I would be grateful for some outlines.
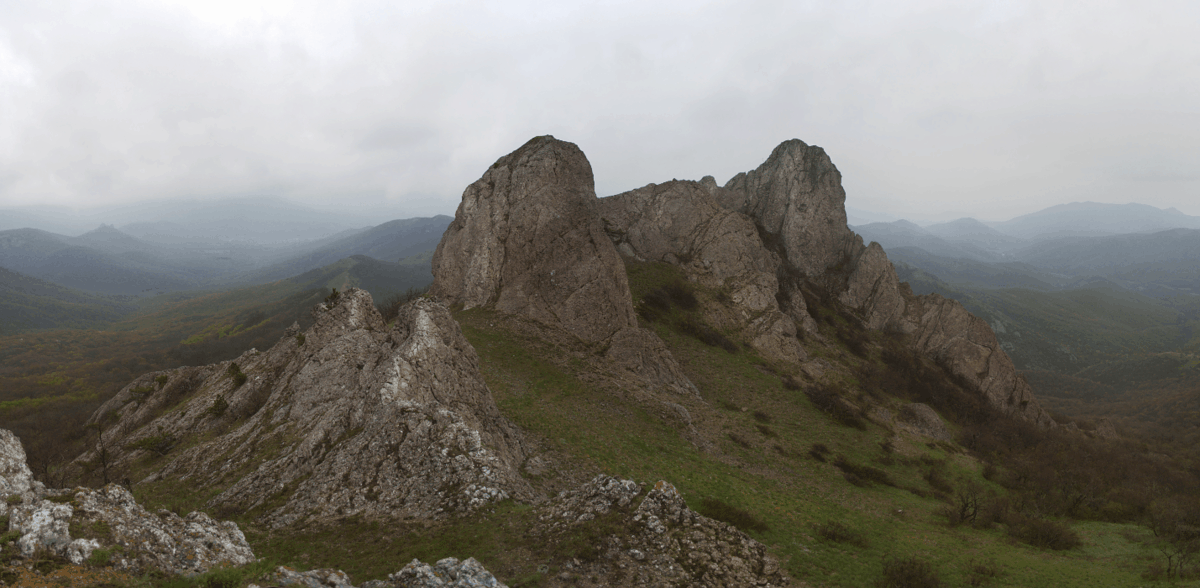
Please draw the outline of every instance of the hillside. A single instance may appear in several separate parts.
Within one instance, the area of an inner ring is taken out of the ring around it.
[[[183,512],[199,508],[236,521],[261,561],[329,575],[327,567],[344,569],[358,586],[414,586],[397,571],[413,560],[474,557],[508,586],[694,585],[698,586],[871,585],[888,580],[903,585],[1087,586],[1164,584],[1194,573],[1175,564],[1189,540],[1196,475],[1171,458],[1118,438],[1108,420],[1051,420],[985,320],[940,295],[915,293],[901,282],[884,252],[846,229],[840,174],[822,149],[793,140],[780,145],[762,165],[719,186],[710,178],[657,184],[597,200],[590,165],[576,145],[540,136],[498,161],[464,191],[463,203],[434,253],[431,294],[381,315],[365,290],[311,292],[279,300],[277,308],[312,308],[311,319],[204,366],[146,368],[89,417],[91,435],[69,465],[51,464],[42,474],[90,484],[127,477],[140,504]],[[298,284],[280,282],[197,301],[163,302],[156,319],[130,328],[173,325],[186,346],[244,336],[285,315],[251,310]],[[239,568],[234,585],[283,583],[260,568]],[[368,260],[349,259],[313,280],[342,280]],[[220,313],[203,331],[196,321]]]
[[[74,290],[5,269],[0,266],[0,334],[13,334],[33,330],[60,329],[83,329],[96,327],[116,321],[132,312],[135,307],[133,301],[121,298],[97,296]]]

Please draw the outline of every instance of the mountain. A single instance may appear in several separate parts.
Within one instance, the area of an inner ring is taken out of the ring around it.
[[[1187,216],[1174,209],[1165,210],[1142,204],[1112,204],[1089,202],[1077,202],[1052,207],[1003,222],[991,223],[991,227],[1005,234],[1020,238],[1039,240],[1068,237],[1081,237],[1133,233],[1147,233],[1177,228],[1200,229],[1200,217]]]
[[[383,261],[396,262],[412,256],[431,251],[435,248],[452,219],[446,216],[393,220],[362,231],[355,231],[348,235],[311,244],[309,251],[252,271],[225,278],[228,283],[261,283],[290,277],[334,263],[341,259],[355,255],[364,255]]]
[[[544,135],[499,158],[471,186],[433,254],[431,291],[383,317],[365,290],[332,291],[313,307],[312,320],[228,360],[150,371],[134,379],[91,416],[67,475],[82,482],[127,478],[136,499],[149,506],[196,505],[237,522],[259,558],[287,566],[277,574],[310,574],[308,584],[349,585],[347,574],[373,588],[406,585],[411,574],[435,572],[412,560],[436,561],[449,570],[469,554],[512,586],[642,585],[778,586],[790,583],[849,586],[962,584],[1091,586],[1097,574],[1116,586],[1142,583],[1152,531],[1140,526],[1152,486],[1157,504],[1177,504],[1182,514],[1156,527],[1165,554],[1191,519],[1187,500],[1199,483],[1185,463],[1121,440],[1110,422],[1052,418],[1015,368],[989,320],[936,293],[919,294],[903,283],[880,244],[867,244],[846,225],[841,174],[823,149],[793,139],[777,146],[762,164],[719,185],[713,178],[657,184],[597,199],[590,163],[578,146]],[[254,331],[265,315],[228,313],[182,345]],[[241,582],[287,583],[261,574]],[[1116,306],[1103,312],[1136,323]],[[350,258],[348,271],[375,260]],[[178,314],[204,315],[195,304]],[[257,288],[292,288],[282,281]]]
[[[969,244],[980,249],[993,253],[1005,253],[1026,244],[1026,240],[1005,234],[973,218],[964,218],[944,223],[929,225],[924,228],[925,232],[955,244]]]
[[[0,333],[11,334],[31,330],[92,328],[115,321],[131,313],[135,307],[129,300],[96,296],[28,276],[0,267]]]
[[[902,220],[889,223],[875,223],[851,227],[867,242],[877,242],[888,251],[906,247],[917,248],[942,257],[971,259],[979,261],[998,261],[1003,259],[1003,254],[999,251],[990,250],[967,240],[954,241],[937,235],[909,221]],[[945,231],[952,235],[954,231]]]

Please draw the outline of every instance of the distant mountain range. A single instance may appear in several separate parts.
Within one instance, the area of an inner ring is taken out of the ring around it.
[[[1138,204],[1075,203],[1053,207],[1001,223],[985,223],[969,218],[922,227],[905,220],[852,227],[867,241],[878,241],[893,259],[923,270],[950,284],[974,288],[1006,288],[1017,287],[1045,290],[1069,289],[1101,279],[1121,287],[1156,297],[1200,293],[1200,218]]]
[[[0,267],[61,286],[99,295],[144,295],[194,289],[224,288],[267,282],[292,277],[354,255],[363,255],[395,264],[402,259],[431,251],[452,219],[446,215],[432,218],[395,220],[367,229],[345,232],[325,239],[289,245],[279,244],[268,246],[251,243],[200,241],[196,242],[151,242],[106,225],[77,237],[70,237],[30,228],[0,231]]]

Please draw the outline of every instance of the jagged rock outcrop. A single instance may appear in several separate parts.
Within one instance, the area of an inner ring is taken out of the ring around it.
[[[200,512],[193,512],[182,518],[173,512],[160,510],[156,516],[145,510],[127,489],[112,483],[101,489],[47,489],[39,483],[29,484],[28,468],[24,466],[24,450],[12,432],[0,429],[0,461],[11,467],[0,473],[0,488],[26,487],[19,493],[6,493],[8,499],[0,504],[0,515],[8,519],[8,531],[20,532],[16,542],[18,554],[30,559],[45,550],[78,565],[97,555],[104,556],[97,563],[137,573],[154,570],[177,574],[197,574],[222,565],[245,565],[256,559],[242,532],[234,522],[219,522]],[[73,538],[73,531],[82,535]]]
[[[640,260],[662,261],[685,268],[689,278],[705,286],[725,290],[736,311],[730,317],[714,308],[707,313],[720,328],[739,331],[744,339],[766,356],[781,360],[802,360],[807,355],[797,339],[797,330],[810,322],[802,296],[786,308],[781,308],[777,297],[780,287],[777,277],[783,260],[765,246],[753,221],[743,214],[723,209],[712,195],[718,190],[710,177],[700,182],[676,181],[658,185],[652,184],[636,190],[601,199],[599,210],[608,233],[620,252]]]
[[[501,158],[464,191],[462,201],[433,258],[434,281],[430,293],[452,306],[492,308],[503,313],[529,319],[550,328],[568,332],[587,344],[599,344],[618,375],[630,375],[646,389],[688,394],[696,392],[664,344],[654,334],[638,328],[624,265],[601,223],[590,164],[576,145],[547,136],[534,138],[515,151]]]
[[[622,529],[620,533],[601,538],[595,546],[596,557],[587,562],[578,561],[556,578],[555,585],[571,586],[581,578],[590,578],[590,586],[689,586],[702,587],[753,586],[785,586],[789,581],[763,545],[736,528],[691,511],[673,485],[661,480],[638,502],[641,487],[633,481],[599,476],[578,490],[563,494],[539,508],[540,533],[551,541],[599,518],[609,518]]]
[[[742,326],[725,325],[719,312],[707,313],[717,325],[742,330],[743,338],[767,357],[802,361],[807,353],[793,335],[816,331],[800,290],[803,281],[817,285],[854,314],[865,328],[906,332],[915,348],[933,359],[983,395],[992,406],[1007,414],[1048,427],[1054,426],[984,321],[970,314],[958,302],[935,295],[915,296],[898,278],[883,249],[877,243],[866,244],[846,226],[841,176],[823,149],[791,139],[779,145],[762,165],[750,172],[739,174],[720,188],[709,176],[698,182],[678,181],[650,186],[601,200],[600,208],[609,235],[621,252],[633,257],[669,262],[682,268],[693,281],[739,294],[733,301],[741,312]]]
[[[0,429],[0,495],[9,495],[22,494],[34,489],[36,483],[33,479],[32,472],[28,466],[26,454],[20,440],[12,432],[5,429]]]
[[[604,341],[622,329],[638,325],[630,300],[624,266],[604,233],[597,212],[591,165],[576,145],[545,136],[532,139],[519,149],[499,159],[465,191],[453,223],[449,226],[433,257],[434,282],[430,292],[448,302],[468,308],[490,306],[506,313],[528,317],[547,325],[566,329],[588,342]]]
[[[792,265],[808,276],[817,276],[845,261],[854,243],[853,233],[848,230],[844,205],[845,192],[841,185],[841,175],[823,149],[792,139],[777,146],[766,161],[754,170],[736,175],[716,195],[722,207],[742,213],[753,219],[767,231],[780,237],[788,258]]]
[[[113,468],[150,473],[135,483],[186,478],[194,486],[221,490],[207,504],[214,509],[229,508],[255,512],[264,523],[277,528],[304,520],[334,519],[343,516],[437,518],[511,497],[530,497],[532,491],[516,471],[525,458],[520,432],[500,415],[479,372],[477,356],[444,305],[421,298],[402,308],[393,328],[386,328],[366,291],[352,289],[316,308],[316,323],[305,332],[286,336],[266,352],[250,350],[233,362],[145,375],[132,383],[99,409],[90,422],[106,425],[103,440],[113,454]],[[76,463],[95,462],[89,453]]]

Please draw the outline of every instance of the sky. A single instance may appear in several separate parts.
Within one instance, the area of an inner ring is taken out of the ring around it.
[[[579,145],[592,164],[601,197],[671,179],[728,178],[758,166],[783,140],[797,138],[825,149],[842,174],[849,208],[889,217],[934,221],[970,216],[995,222],[1069,201],[1138,202],[1200,216],[1200,43],[1193,40],[1200,3],[1183,1],[845,2],[763,1],[720,2],[346,1],[333,2],[159,1],[17,2],[0,2],[0,206],[57,205],[77,208],[157,200],[276,196],[312,206],[379,213],[388,217],[452,214],[464,189],[494,161],[536,135],[550,134]]]

